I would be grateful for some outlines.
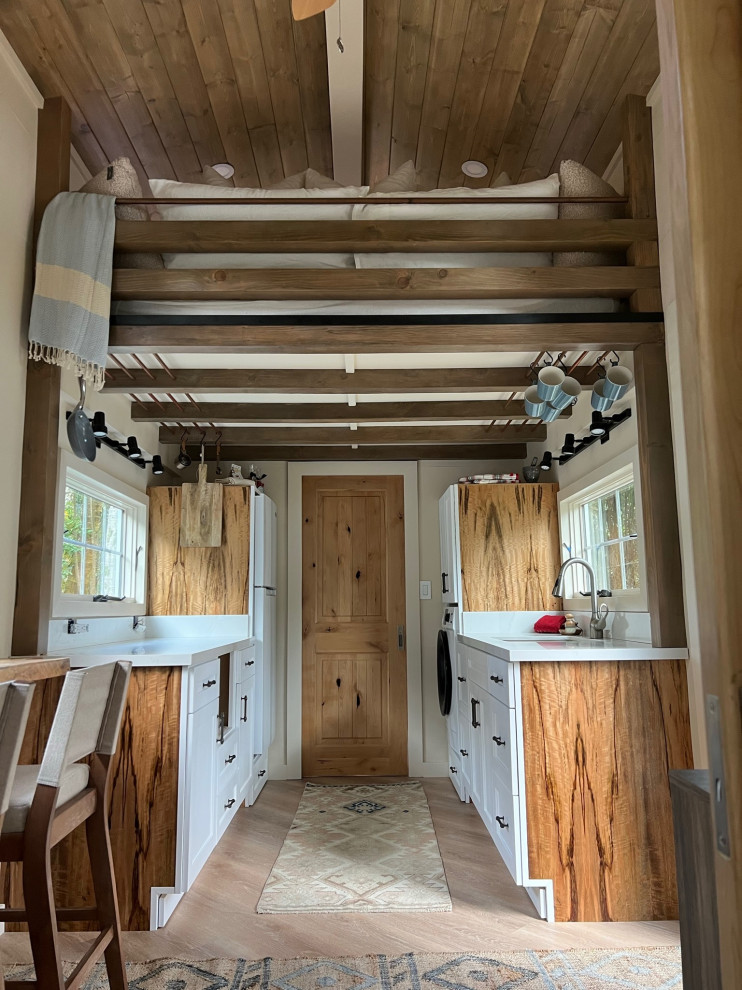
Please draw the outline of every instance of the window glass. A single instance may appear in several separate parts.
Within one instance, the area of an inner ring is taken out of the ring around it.
[[[624,591],[631,592],[640,590],[640,575],[637,539],[635,493],[633,481],[583,503],[580,512],[584,554],[595,569],[598,587],[616,592]]]
[[[64,510],[64,526],[62,556],[61,591],[65,595],[88,596],[105,595],[115,597],[123,596],[124,565],[124,513],[121,507],[69,485],[65,487]]]

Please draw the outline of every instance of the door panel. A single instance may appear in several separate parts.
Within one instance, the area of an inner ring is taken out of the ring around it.
[[[407,726],[406,657],[403,634],[401,648],[397,632],[405,623],[403,477],[356,477],[322,478],[303,478],[303,724],[302,771],[305,776],[321,774],[407,774]]]

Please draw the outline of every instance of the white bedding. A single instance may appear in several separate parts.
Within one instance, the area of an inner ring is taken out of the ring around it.
[[[149,180],[155,196],[171,198],[229,198],[235,205],[164,205],[159,208],[164,220],[304,219],[315,220],[341,219],[556,219],[557,203],[510,204],[490,201],[494,194],[500,200],[518,196],[551,197],[559,195],[559,178],[556,173],[540,181],[496,188],[473,189],[465,187],[420,192],[419,196],[442,198],[475,197],[483,202],[472,204],[375,204],[375,194],[368,195],[368,186],[323,189],[273,190],[219,187],[157,179]],[[601,298],[549,299],[363,301],[199,301],[117,302],[112,309],[115,314],[150,314],[197,315],[220,314],[255,316],[409,316],[431,314],[501,314],[611,312],[617,308],[614,300]],[[321,254],[189,254],[164,254],[165,266],[173,269],[220,268],[347,268],[540,267],[552,265],[550,253],[454,252],[445,254],[395,253]],[[368,198],[365,204],[328,204],[321,201],[331,197]],[[305,205],[283,205],[280,201],[289,197],[307,200]],[[253,206],[244,199],[272,200],[271,206]],[[416,194],[401,193],[404,200]]]

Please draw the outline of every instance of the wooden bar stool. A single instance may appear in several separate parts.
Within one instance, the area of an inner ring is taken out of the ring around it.
[[[107,818],[110,761],[116,750],[132,664],[122,661],[67,673],[41,766],[18,766],[0,836],[0,862],[23,862],[24,910],[0,909],[0,920],[27,922],[37,980],[5,983],[8,990],[24,990],[35,985],[41,990],[76,990],[86,979],[103,953],[111,990],[128,990],[121,945],[119,916]],[[84,821],[92,872],[96,906],[55,909],[49,853],[56,844]],[[65,982],[58,941],[57,920],[97,921],[101,933]],[[90,764],[77,762],[90,755]]]

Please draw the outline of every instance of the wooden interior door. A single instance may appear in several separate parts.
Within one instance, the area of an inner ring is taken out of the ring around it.
[[[407,700],[404,529],[404,482],[401,476],[383,477],[307,477],[303,479],[302,615],[303,629],[303,686],[302,775],[406,775],[408,771],[407,748]]]

